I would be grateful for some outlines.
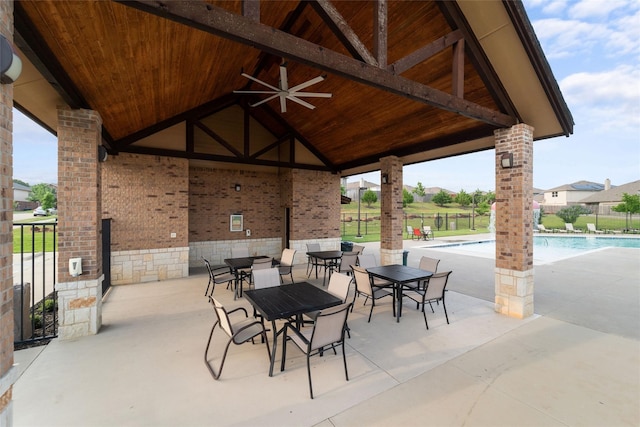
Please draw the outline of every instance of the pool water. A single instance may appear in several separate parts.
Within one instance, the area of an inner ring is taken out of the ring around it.
[[[534,236],[534,248],[533,253],[534,265],[541,265],[585,254],[589,252],[612,247],[640,248],[640,238],[608,237],[582,236]],[[495,259],[495,240],[480,241],[448,244],[425,247],[423,248],[432,250]]]

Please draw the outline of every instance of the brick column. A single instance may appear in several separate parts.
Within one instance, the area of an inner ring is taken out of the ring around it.
[[[403,208],[402,204],[403,196],[403,165],[399,158],[394,156],[388,156],[380,160],[381,166],[381,174],[388,177],[387,184],[381,184],[381,241],[380,245],[381,249],[380,257],[381,265],[396,264],[402,264],[403,242]]]
[[[534,314],[533,233],[533,212],[532,208],[533,198],[533,128],[525,124],[520,124],[507,129],[495,130],[496,174],[496,255],[495,280],[495,311],[511,317],[524,318]],[[501,164],[502,153],[513,153],[513,168],[503,168]]]
[[[90,110],[75,110],[59,107],[58,112],[58,223],[59,242],[58,273],[58,304],[60,312],[59,321],[59,338],[70,339],[97,333],[101,325],[102,282],[105,277],[102,273],[101,218],[101,197],[100,164],[97,159],[98,147],[101,141],[101,119],[98,113]],[[82,258],[82,275],[73,278],[69,273],[68,266],[70,258]]]
[[[14,361],[13,343],[14,337],[13,287],[13,275],[12,262],[13,252],[12,233],[13,211],[13,190],[12,143],[13,117],[12,113],[13,103],[13,84],[0,84],[0,184],[1,188],[0,199],[0,426],[11,426],[13,422],[12,411],[12,387],[17,378],[17,370],[13,367]],[[0,6],[0,32],[10,43],[13,39],[13,10],[14,6],[13,1],[1,1]]]

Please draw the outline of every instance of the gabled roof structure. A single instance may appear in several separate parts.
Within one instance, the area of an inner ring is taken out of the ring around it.
[[[624,193],[632,195],[640,194],[640,180],[632,182],[610,188],[610,189],[601,191],[585,198],[581,202],[586,204],[597,203],[609,203],[622,202],[623,196]]]
[[[573,133],[573,121],[520,1],[254,1],[68,1],[28,0],[15,3],[15,42],[25,63],[23,74],[13,87],[16,107],[55,133],[58,105],[97,110],[103,121],[103,142],[112,156],[124,152],[189,158],[192,163],[231,167],[263,166],[304,168],[332,171],[346,175],[376,170],[382,157],[395,155],[407,164],[494,148],[493,130],[522,122],[535,127],[534,140]],[[266,89],[241,73],[278,87],[279,65],[286,61],[290,88],[323,74],[326,78],[311,89],[332,94],[332,98],[306,98],[316,109],[288,101],[286,113],[281,113],[277,99],[251,108],[266,96],[237,94],[233,91]]]
[[[583,180],[569,184],[565,184],[545,191],[547,192],[556,191],[573,191],[598,192],[604,190],[605,186],[604,184]]]

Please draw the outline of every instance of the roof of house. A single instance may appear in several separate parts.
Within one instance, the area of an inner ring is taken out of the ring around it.
[[[604,184],[597,183],[583,180],[581,181],[575,182],[571,184],[567,184],[547,190],[545,192],[558,191],[593,191],[591,192],[601,191],[605,188]]]
[[[13,184],[13,188],[14,190],[31,191],[31,188],[28,186],[18,183],[14,181]]]
[[[589,196],[582,200],[580,202],[589,204],[593,203],[622,202],[622,197],[624,193],[632,195],[640,194],[640,180],[613,187],[608,190],[604,190]]]
[[[523,122],[534,127],[534,140],[573,133],[573,120],[521,1],[323,1],[242,1],[94,2],[43,0],[15,1],[15,44],[23,63],[23,74],[13,85],[15,106],[55,134],[58,106],[95,110],[101,117],[104,144],[111,155],[134,153],[186,158],[197,166],[244,168],[249,164],[264,167],[289,167],[331,171],[346,176],[380,169],[379,159],[394,155],[407,164],[495,148],[494,130]],[[301,96],[294,101],[278,84],[285,68],[289,88],[332,94],[330,98]],[[262,102],[271,94],[244,94],[237,91],[272,90],[274,100]]]

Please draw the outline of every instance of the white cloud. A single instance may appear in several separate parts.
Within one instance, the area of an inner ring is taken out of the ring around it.
[[[589,52],[604,39],[610,38],[610,31],[604,24],[595,24],[573,20],[565,20],[552,18],[548,19],[539,20],[533,23],[536,33],[542,44],[548,58],[558,58],[574,56],[583,53]]]
[[[611,70],[591,73],[587,72],[575,73],[565,78],[559,83],[562,91],[569,105],[573,106],[574,114],[579,111],[583,121],[598,129],[633,129],[637,131],[640,126],[640,66],[622,65]]]
[[[630,5],[630,2],[623,0],[583,0],[574,4],[569,11],[569,16],[579,19],[590,18],[605,18],[613,11]]]

